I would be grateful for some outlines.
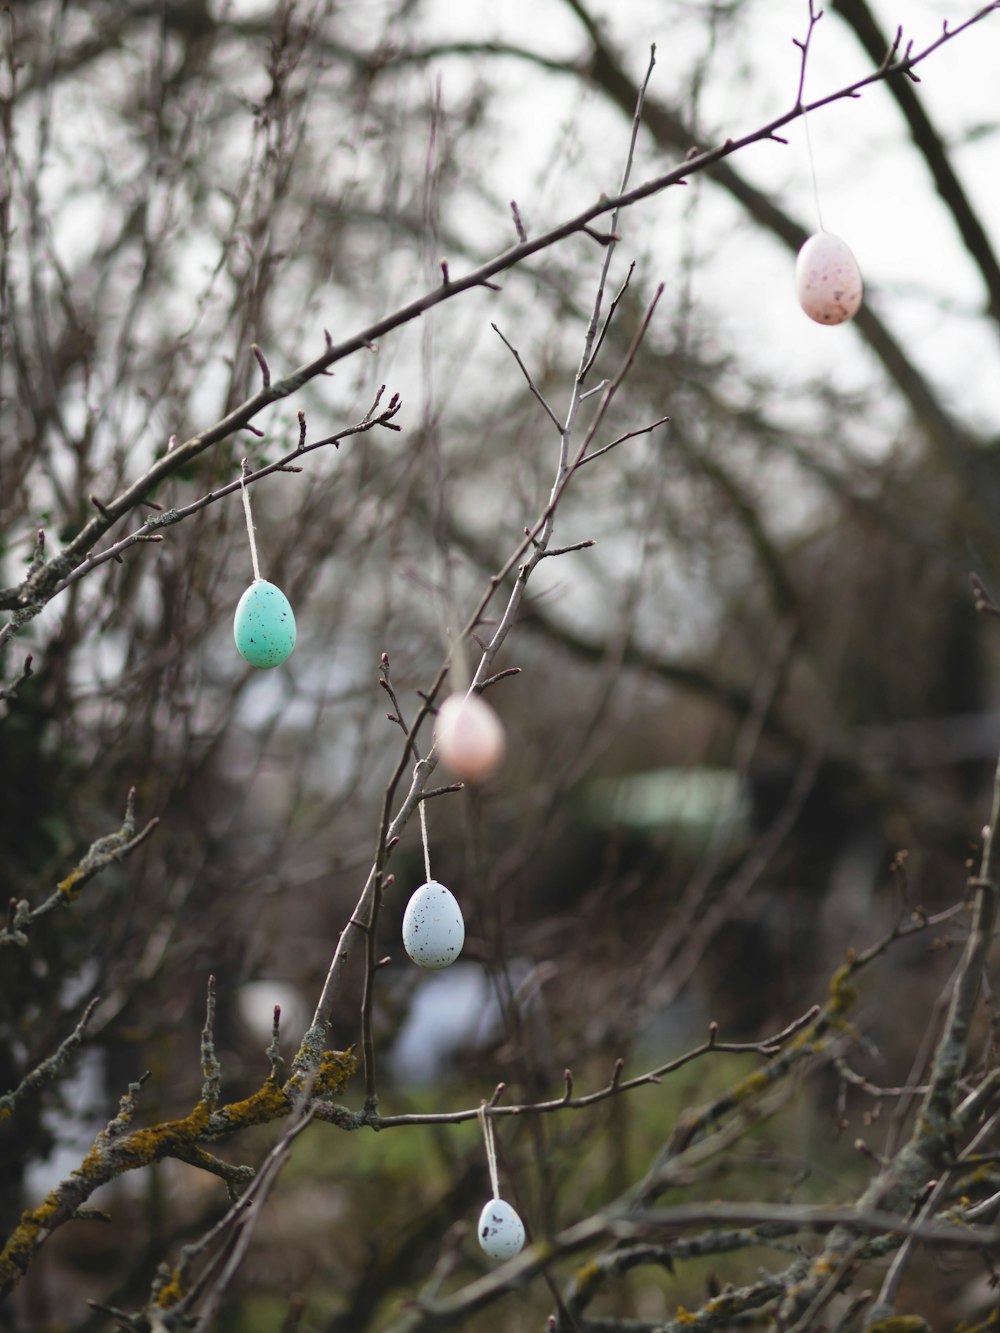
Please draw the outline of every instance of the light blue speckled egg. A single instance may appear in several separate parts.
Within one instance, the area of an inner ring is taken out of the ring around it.
[[[453,894],[439,882],[429,881],[416,890],[407,905],[402,924],[402,936],[405,949],[412,961],[425,968],[440,969],[447,967],[458,957],[464,944],[465,932],[464,920],[458,903]]]
[[[253,666],[265,669],[276,667],[285,661],[294,649],[296,638],[295,618],[288,600],[280,589],[265,580],[256,580],[246,589],[237,607],[234,620],[234,638],[238,653]]]
[[[525,1231],[522,1221],[510,1204],[501,1199],[493,1199],[484,1206],[480,1215],[478,1227],[478,1237],[481,1248],[492,1258],[506,1260],[520,1252],[525,1243]]]

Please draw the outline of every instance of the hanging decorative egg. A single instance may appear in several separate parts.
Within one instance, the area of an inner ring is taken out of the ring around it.
[[[425,968],[440,970],[450,965],[460,954],[465,938],[465,926],[461,910],[455,897],[443,884],[432,880],[419,887],[411,897],[404,914],[402,926],[402,937],[405,950],[413,962]]]
[[[234,618],[234,638],[238,652],[252,666],[264,669],[276,667],[285,661],[294,649],[296,638],[295,618],[288,600],[280,589],[265,580],[255,580],[246,590],[239,601]]]
[[[509,1259],[521,1251],[525,1242],[525,1232],[523,1224],[517,1213],[510,1204],[503,1200],[494,1198],[485,1205],[480,1215],[477,1234],[481,1248],[492,1258],[500,1260]]]
[[[454,693],[444,700],[438,711],[434,728],[434,738],[441,759],[456,776],[465,781],[483,781],[496,771],[503,759],[506,747],[504,728],[495,711],[477,694]]]
[[[826,325],[836,325],[851,319],[862,305],[863,283],[859,267],[851,251],[841,239],[822,230],[808,239],[798,253],[795,272],[798,300],[805,313],[815,322]]]

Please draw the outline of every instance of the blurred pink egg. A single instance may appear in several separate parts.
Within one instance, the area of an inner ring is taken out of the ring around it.
[[[799,251],[796,263],[796,286],[799,303],[806,314],[814,321],[826,325],[836,325],[851,319],[860,308],[863,294],[863,283],[858,265],[848,246],[839,238],[827,232],[819,232],[808,239]]]
[[[496,713],[479,695],[456,693],[448,697],[439,708],[434,729],[435,740],[440,758],[458,778],[469,781],[482,781],[491,776],[503,761],[506,745],[504,729]]]

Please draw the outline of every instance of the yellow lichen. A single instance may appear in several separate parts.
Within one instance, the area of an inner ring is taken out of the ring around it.
[[[168,1308],[178,1303],[185,1294],[179,1270],[175,1269],[162,1287],[157,1291],[156,1298],[157,1305],[162,1308]]]
[[[576,1287],[580,1293],[587,1293],[602,1280],[603,1270],[597,1262],[591,1261],[578,1269],[575,1275]]]
[[[222,1121],[226,1131],[234,1129],[269,1123],[286,1115],[291,1109],[291,1101],[285,1089],[268,1080],[259,1090],[243,1100],[223,1106],[215,1114],[215,1118]]]
[[[849,952],[848,961],[835,972],[830,982],[830,998],[829,1013],[831,1018],[835,1018],[841,1014],[854,1003],[857,997],[857,989],[849,983],[854,971],[854,961],[853,954]]]
[[[931,1333],[930,1327],[925,1320],[917,1316],[895,1316],[879,1320],[869,1326],[867,1333]]]
[[[737,1102],[744,1100],[756,1093],[764,1090],[772,1080],[765,1068],[748,1075],[733,1087],[732,1094],[733,1100]]]
[[[740,1312],[740,1307],[732,1293],[724,1293],[708,1300],[701,1309],[700,1314],[705,1317],[717,1319],[730,1316]]]
[[[0,1297],[6,1295],[20,1279],[26,1271],[33,1253],[46,1237],[49,1224],[57,1214],[61,1202],[59,1192],[54,1189],[36,1209],[22,1212],[21,1221],[9,1238],[0,1256]]]
[[[323,1052],[315,1087],[316,1092],[325,1096],[336,1095],[341,1091],[355,1071],[358,1062],[353,1050],[341,1051],[327,1050]]]
[[[84,872],[78,866],[57,885],[58,892],[69,900],[73,900],[79,893],[82,888],[81,882],[84,878]]]

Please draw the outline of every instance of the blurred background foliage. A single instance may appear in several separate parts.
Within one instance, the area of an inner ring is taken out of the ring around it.
[[[415,976],[397,941],[402,908],[424,871],[415,827],[397,854],[378,947],[394,961],[379,977],[375,1015],[383,1111],[472,1106],[502,1079],[517,1100],[558,1095],[566,1065],[588,1088],[696,1044],[712,1019],[734,1040],[777,1030],[818,999],[846,947],[870,943],[906,904],[934,909],[961,897],[999,736],[995,635],[976,611],[969,573],[998,588],[996,184],[996,119],[984,70],[996,66],[998,24],[989,21],[928,60],[920,87],[897,80],[811,117],[825,214],[860,256],[869,296],[854,327],[805,329],[789,274],[814,208],[799,128],[790,147],[758,146],[624,216],[612,282],[637,265],[600,358],[614,374],[658,280],[667,290],[607,435],[672,418],[582,472],[560,506],[556,541],[598,545],[542,565],[500,666],[522,668],[490,695],[508,728],[509,762],[485,791],[433,801],[429,813],[434,871],[463,901],[469,932],[464,962],[444,976]],[[293,602],[300,641],[286,669],[256,676],[233,653],[230,617],[252,570],[238,497],[230,497],[75,583],[12,640],[2,661],[9,682],[31,652],[35,672],[3,706],[0,876],[5,898],[41,902],[97,837],[119,826],[129,787],[158,833],[2,957],[0,1083],[14,1087],[99,999],[87,1045],[64,1082],[0,1134],[0,1219],[5,1227],[72,1165],[144,1068],[143,1116],[184,1115],[200,1090],[197,1043],[208,973],[219,979],[218,1035],[228,1097],[260,1085],[272,1003],[282,1003],[288,1051],[301,1034],[372,857],[381,791],[401,745],[376,681],[382,651],[410,714],[477,594],[545,503],[558,440],[490,324],[496,321],[557,409],[567,401],[602,254],[577,237],[386,339],[264,414],[264,438],[229,439],[159,489],[157,503],[178,506],[295,447],[301,409],[312,441],[361,420],[380,384],[403,395],[402,434],[365,433],[253,488],[262,570]],[[259,382],[252,341],[279,375],[438,282],[442,257],[457,274],[513,243],[512,196],[533,234],[616,187],[649,41],[659,41],[635,179],[792,105],[806,5],[745,0],[469,5],[393,0],[367,4],[25,0],[4,12],[0,582],[19,582],[41,527],[53,548],[164,451],[231,409]],[[276,1328],[298,1294],[306,1329],[374,1329],[426,1280],[455,1221],[474,1219],[489,1187],[479,1135],[470,1125],[347,1135],[316,1125],[300,1142],[219,1328]],[[141,1300],[159,1261],[226,1207],[220,1182],[173,1162],[107,1189],[112,1224],[65,1227],[0,1319],[5,1329],[105,1328],[83,1302]],[[502,1126],[503,1176],[535,1234],[587,1214],[641,1175],[684,1107],[727,1085],[732,1056],[587,1113]],[[724,1169],[729,1197],[839,1198],[867,1165],[848,1145],[877,1112],[826,1069],[772,1125],[756,1126]],[[866,981],[857,1013],[859,1065],[888,1085],[909,1077],[958,936],[900,945]],[[902,19],[919,45],[938,33],[942,6],[834,1],[815,38],[810,95],[857,78]],[[627,1278],[613,1308],[651,1320],[703,1301],[711,1264]],[[980,1271],[972,1264],[918,1276],[927,1319],[955,1313]],[[514,1295],[505,1327],[541,1327],[551,1294]],[[336,1013],[335,1043],[357,1040],[360,973]],[[275,1135],[260,1131],[225,1150],[235,1160],[258,1160]],[[485,1263],[465,1239],[456,1274],[467,1279]],[[725,1272],[737,1284],[757,1268],[750,1253]]]

